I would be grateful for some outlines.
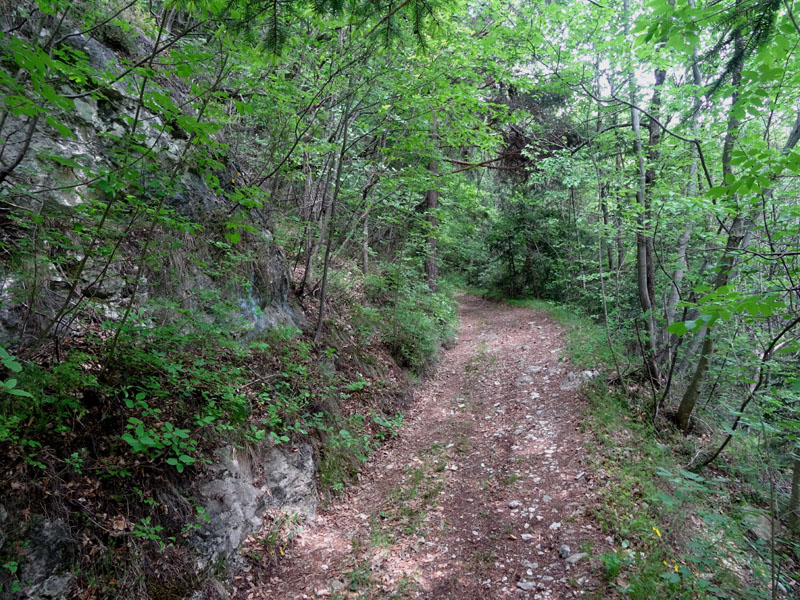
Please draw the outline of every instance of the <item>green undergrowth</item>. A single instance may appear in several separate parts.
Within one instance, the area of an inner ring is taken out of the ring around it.
[[[672,440],[659,441],[637,406],[617,390],[610,390],[601,381],[584,389],[589,401],[583,426],[591,432],[593,442],[587,448],[594,459],[595,468],[608,477],[607,486],[601,489],[594,513],[605,533],[613,538],[616,550],[599,555],[602,573],[608,584],[619,596],[639,599],[654,598],[767,598],[769,563],[749,550],[739,523],[733,516],[737,500],[735,492],[726,479],[709,474],[702,475],[684,470],[678,458],[671,450]]]
[[[708,469],[700,474],[686,470],[687,450],[694,442],[669,428],[655,430],[646,407],[650,401],[638,387],[611,386],[601,377],[581,388],[588,401],[582,425],[592,439],[587,448],[599,477],[605,478],[605,485],[599,488],[599,497],[587,500],[604,533],[613,543],[613,549],[593,556],[593,566],[607,586],[596,594],[596,598],[671,599],[696,599],[719,598],[753,599],[772,598],[772,578],[780,585],[777,598],[791,588],[791,558],[798,550],[789,540],[779,539],[774,551],[749,531],[754,513],[762,512],[747,504],[739,484],[725,476],[725,471]],[[570,361],[576,366],[610,372],[615,364],[602,326],[569,308],[545,301],[525,299],[508,301],[512,305],[543,311],[566,329]],[[743,456],[739,457],[740,468],[747,468]]]
[[[112,358],[108,354],[109,326],[91,327],[61,343],[56,353],[25,361],[2,349],[0,379],[0,444],[9,485],[2,506],[10,514],[3,532],[9,540],[0,551],[0,592],[10,592],[25,587],[26,538],[44,518],[61,520],[76,538],[84,540],[81,552],[72,553],[63,568],[76,576],[78,588],[98,596],[139,598],[175,580],[175,572],[189,572],[183,543],[205,524],[209,516],[192,493],[192,484],[220,446],[232,445],[241,449],[261,443],[290,447],[310,441],[319,457],[319,483],[324,498],[333,497],[355,478],[376,447],[396,435],[403,422],[404,376],[387,362],[386,348],[414,373],[422,373],[454,330],[454,305],[443,295],[425,295],[419,287],[394,290],[382,280],[370,282],[377,302],[334,305],[326,323],[329,334],[319,344],[295,327],[281,327],[248,341],[187,311],[160,309],[160,324],[145,316],[128,321]],[[200,583],[194,579],[180,583],[190,592]],[[379,296],[395,292],[391,303],[381,304]],[[142,561],[161,566],[144,570]]]
[[[440,349],[451,344],[457,331],[456,304],[448,292],[433,293],[420,278],[393,266],[387,266],[381,273],[368,275],[364,285],[366,299],[373,309],[362,309],[362,327],[369,327],[380,333],[393,357],[399,365],[417,375],[424,375],[435,365]]]

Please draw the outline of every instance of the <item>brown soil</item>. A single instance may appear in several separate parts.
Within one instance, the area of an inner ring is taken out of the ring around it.
[[[237,577],[236,599],[367,598],[419,598],[434,599],[515,598],[558,599],[582,596],[600,586],[596,557],[611,546],[589,512],[596,497],[595,480],[583,445],[589,435],[581,432],[581,416],[586,405],[575,389],[561,389],[570,366],[564,361],[566,342],[562,328],[542,314],[466,296],[459,298],[461,326],[457,345],[444,353],[435,375],[418,386],[399,436],[380,448],[364,468],[360,482],[303,526],[282,558],[268,568],[257,565]]]

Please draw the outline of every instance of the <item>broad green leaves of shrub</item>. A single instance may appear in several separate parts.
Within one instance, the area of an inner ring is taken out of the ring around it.
[[[0,382],[0,389],[12,396],[32,398],[32,394],[17,387],[18,383],[18,379],[14,377],[10,377]],[[22,371],[22,367],[15,357],[10,354],[0,345],[0,360],[5,368],[13,373],[17,374]]]

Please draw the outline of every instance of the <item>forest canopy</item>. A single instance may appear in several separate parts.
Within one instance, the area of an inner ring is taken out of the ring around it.
[[[323,422],[336,395],[299,384],[314,358],[333,360],[342,320],[356,347],[381,344],[401,367],[422,375],[454,332],[452,289],[477,291],[502,298],[536,298],[570,305],[602,325],[611,384],[634,396],[652,430],[694,440],[683,466],[691,473],[721,464],[795,533],[780,552],[796,558],[800,515],[800,451],[798,447],[800,251],[800,20],[793,0],[440,1],[436,0],[128,0],[27,0],[0,3],[0,445],[10,458],[12,477],[36,479],[86,464],[123,489],[134,459],[176,476],[199,465],[228,430],[285,443],[308,430],[347,446],[334,432],[351,430]],[[282,392],[293,400],[258,414],[240,354],[267,352],[260,335],[277,335],[294,353],[294,372],[282,363],[285,387],[269,387],[269,407]],[[359,380],[336,382],[338,394],[357,395]],[[745,469],[741,458],[758,455],[760,468]],[[108,436],[108,444],[91,447],[92,435]],[[301,343],[280,327],[304,330]]]

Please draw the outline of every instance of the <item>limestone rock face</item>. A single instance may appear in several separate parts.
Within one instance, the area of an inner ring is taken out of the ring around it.
[[[266,444],[246,451],[229,447],[218,451],[218,462],[210,470],[209,478],[199,485],[197,493],[209,517],[208,523],[192,538],[191,543],[199,553],[198,568],[202,570],[222,559],[231,557],[247,537],[261,530],[263,516],[271,509],[312,517],[317,507],[316,468],[312,447],[308,444],[301,444],[293,450],[287,450]]]
[[[25,598],[32,600],[68,600],[74,587],[74,577],[68,571],[71,564],[71,554],[74,549],[74,542],[63,522],[59,520],[44,520],[31,527],[28,544],[25,550],[22,567],[21,580],[31,583],[24,590]]]
[[[147,309],[147,302],[159,298],[180,301],[179,309],[196,312],[196,321],[221,324],[211,296],[233,307],[224,326],[246,340],[278,326],[305,327],[304,316],[290,304],[289,268],[281,249],[275,246],[267,223],[247,223],[247,233],[236,249],[254,257],[229,269],[214,269],[223,254],[227,221],[235,208],[227,193],[236,190],[236,167],[223,155],[213,168],[199,164],[192,156],[191,137],[170,114],[160,114],[152,103],[139,107],[139,90],[129,76],[114,82],[90,95],[70,85],[60,85],[56,91],[72,105],[54,116],[72,135],[59,131],[43,118],[36,123],[26,153],[7,181],[16,206],[28,214],[45,215],[54,231],[62,230],[72,250],[53,248],[55,257],[50,257],[46,235],[38,256],[28,261],[38,266],[19,273],[0,262],[0,344],[13,347],[33,341],[70,297],[79,310],[50,331],[62,335],[78,332],[89,319],[114,320],[124,315],[135,289],[134,307]],[[159,192],[165,195],[163,207],[172,209],[176,217],[197,224],[201,233],[187,236],[160,226],[155,229],[151,247],[170,248],[161,258],[147,261],[144,272],[138,272],[139,256],[149,234],[150,222],[146,215],[128,224],[126,218],[147,206],[150,211],[160,204]],[[120,52],[76,31],[63,43],[86,56],[90,66],[112,74],[123,74]],[[139,145],[149,150],[135,168],[143,170],[140,179],[114,192],[104,192],[108,184],[97,184],[107,175],[110,182],[120,174],[121,149],[134,125]],[[116,203],[104,230],[109,248],[120,240],[110,261],[108,248],[101,252],[102,243],[89,242],[97,223],[85,221],[82,240],[73,225],[88,212],[101,213],[112,202]],[[8,148],[24,147],[28,121],[9,112],[3,128]],[[162,93],[181,106],[189,99],[186,90],[164,78]],[[125,58],[148,56],[153,43],[141,35],[134,38]],[[37,295],[33,306],[27,306],[29,289],[48,290]],[[85,248],[94,248],[81,272]],[[162,311],[152,318],[164,323]],[[125,209],[129,194],[135,201]],[[208,181],[221,182],[213,188]]]
[[[286,449],[265,442],[245,450],[228,447],[216,451],[216,462],[203,472],[190,494],[204,507],[209,519],[187,542],[196,553],[195,566],[198,576],[222,561],[234,559],[239,548],[246,538],[261,531],[265,515],[272,510],[309,517],[315,515],[318,499],[316,482],[317,468],[312,447],[308,443]],[[29,527],[21,576],[25,584],[22,596],[28,600],[67,600],[75,590],[76,581],[71,569],[76,558],[77,546],[66,525],[61,520],[43,520]]]
[[[248,340],[279,326],[305,327],[304,315],[291,303],[289,266],[281,249],[274,243],[267,220],[247,216],[237,259],[231,266],[224,262],[231,247],[225,237],[227,220],[237,207],[228,195],[237,185],[233,160],[220,151],[212,168],[191,157],[190,134],[156,103],[139,106],[139,77],[114,80],[128,65],[152,52],[152,42],[140,35],[122,50],[76,31],[64,36],[64,44],[86,56],[90,66],[110,74],[108,84],[85,93],[91,85],[56,84],[56,94],[69,101],[49,119],[32,120],[8,112],[3,127],[6,148],[27,148],[0,191],[13,197],[14,211],[39,217],[51,236],[41,235],[16,262],[0,262],[0,344],[13,350],[36,339],[59,313],[67,316],[48,329],[50,335],[67,336],[100,321],[119,321],[130,307],[145,328],[168,322],[175,315],[187,315],[182,322],[210,324]],[[211,519],[191,539],[199,571],[233,555],[247,536],[259,531],[266,511],[273,509],[311,516],[317,505],[316,468],[312,446],[305,444],[289,450],[264,443],[247,450],[223,448],[206,471],[198,468],[198,480],[189,491],[156,490],[156,496],[174,496],[178,505],[189,506],[199,500]],[[25,585],[20,598],[51,600],[74,597],[78,578],[70,573],[80,553],[80,544],[63,521],[42,518],[24,529],[25,547],[20,576]],[[120,173],[133,123],[141,159],[133,170],[142,172],[117,185],[97,185],[106,175],[111,182]],[[169,82],[169,73],[162,73],[163,95],[190,114],[189,89]],[[11,246],[26,241],[24,228],[7,227],[4,219],[1,243]],[[6,510],[0,505],[0,550],[8,551]],[[101,241],[94,238],[99,216],[108,210]],[[167,215],[151,228],[153,214]],[[145,248],[162,250],[140,259]],[[29,39],[50,34],[26,31]]]

